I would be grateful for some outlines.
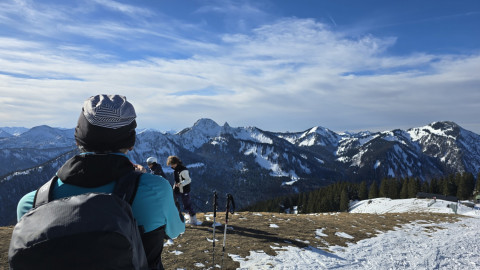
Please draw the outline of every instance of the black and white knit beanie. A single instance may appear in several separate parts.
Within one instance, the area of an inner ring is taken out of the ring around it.
[[[136,114],[133,105],[126,100],[126,97],[119,95],[106,95],[102,94],[91,97],[85,101],[75,131],[75,138],[78,144],[88,151],[99,152],[109,152],[132,147],[135,143]]]

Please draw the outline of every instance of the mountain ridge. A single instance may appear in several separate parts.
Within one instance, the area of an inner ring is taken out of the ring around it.
[[[395,129],[390,131],[374,132],[369,131],[337,133],[319,125],[299,132],[272,132],[253,127],[231,127],[227,122],[221,126],[211,119],[203,118],[195,122],[193,126],[176,133],[165,133],[152,129],[143,130],[137,133],[136,146],[127,154],[133,162],[145,165],[146,157],[155,156],[166,172],[168,180],[172,183],[171,169],[164,164],[168,155],[176,155],[180,157],[189,168],[193,179],[192,199],[195,206],[201,210],[208,209],[207,199],[212,190],[233,194],[242,199],[238,203],[239,207],[254,203],[260,199],[266,199],[293,193],[309,191],[337,181],[367,182],[378,181],[386,177],[417,177],[424,181],[456,172],[470,172],[476,176],[480,169],[480,135],[464,129],[452,121],[434,122],[424,126],[405,130]],[[10,166],[3,166],[0,171],[0,200],[7,197],[5,193],[15,193],[8,196],[9,200],[18,200],[22,195],[18,190],[12,191],[1,187],[7,177],[12,183],[22,181],[21,185],[32,190],[37,188],[38,178],[42,176],[42,181],[47,181],[48,177],[31,174],[27,177],[19,177],[23,171],[45,165],[44,163],[69,153],[75,153],[74,129],[61,129],[44,126],[38,126],[26,131],[19,135],[0,138],[0,162]],[[56,170],[52,164],[52,174]]]

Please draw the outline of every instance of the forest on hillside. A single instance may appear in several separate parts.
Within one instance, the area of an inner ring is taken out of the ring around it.
[[[384,197],[394,199],[400,199],[415,198],[419,192],[437,194],[445,196],[453,196],[461,200],[472,200],[474,196],[480,193],[480,187],[479,174],[476,180],[472,173],[464,172],[449,175],[444,177],[431,179],[430,181],[422,181],[417,178],[384,178],[378,183],[377,181],[354,183],[342,181],[308,192],[301,193],[259,202],[242,209],[246,211],[273,212],[295,212],[295,209],[298,213],[343,212],[348,211],[350,200],[363,200]]]

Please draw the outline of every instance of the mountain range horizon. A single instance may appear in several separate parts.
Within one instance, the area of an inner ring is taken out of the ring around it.
[[[352,134],[366,132],[372,132],[370,133],[390,131],[399,129],[404,130],[425,126],[440,122],[449,122],[459,126],[461,126],[454,121],[450,120],[438,120],[419,126],[414,126],[407,128],[377,129],[379,130],[362,129],[350,130],[336,131],[325,126],[321,125],[312,126],[312,127],[301,130],[279,130],[273,131],[269,130],[270,132],[279,133],[285,133],[300,132],[309,130],[316,127],[319,128],[324,128],[336,133],[339,134],[347,133]],[[17,136],[28,130],[44,126],[57,129],[64,130],[74,130],[76,127],[66,127],[56,126],[44,124],[40,124],[31,127],[19,126],[0,126],[0,138],[6,137],[4,132],[10,135]],[[188,129],[188,127],[179,130],[173,129],[169,129],[167,130],[159,128],[151,127],[136,127],[137,132],[151,131],[155,131],[164,133],[169,134],[174,134],[180,132],[185,129]],[[207,117],[203,117],[196,120],[192,126],[194,126],[198,123],[204,121],[211,121],[220,126],[224,125],[231,126],[226,120],[223,125],[219,124],[219,122]],[[249,125],[245,126],[239,126],[237,127],[250,128],[256,128],[262,130],[268,130],[254,125]],[[472,133],[480,134],[479,132],[471,131]]]
[[[245,207],[258,201],[296,193],[307,192],[340,181],[358,182],[365,181],[369,184],[384,178],[397,178],[414,177],[424,181],[434,178],[443,177],[453,173],[468,172],[476,176],[480,171],[480,135],[464,129],[452,121],[435,122],[419,127],[378,132],[365,131],[337,133],[319,125],[299,132],[272,132],[253,127],[231,127],[227,122],[221,126],[211,119],[201,118],[191,126],[173,134],[149,129],[138,130],[135,148],[127,154],[133,163],[146,165],[146,159],[151,156],[156,157],[167,175],[167,180],[172,181],[172,171],[165,163],[168,156],[177,154],[192,174],[193,203],[200,210],[207,210],[209,194],[215,189],[220,193],[230,193],[239,198],[238,207]],[[13,209],[21,196],[37,188],[52,177],[64,162],[79,152],[74,140],[74,129],[53,128],[46,125],[40,125],[11,136],[0,127],[0,158],[0,201]],[[15,213],[2,207],[0,211],[0,218],[12,222]]]

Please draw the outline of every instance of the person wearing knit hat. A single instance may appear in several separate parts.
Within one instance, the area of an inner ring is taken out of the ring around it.
[[[51,195],[56,199],[84,193],[97,192],[109,193],[113,191],[116,181],[125,175],[135,170],[144,171],[144,168],[131,162],[126,154],[134,148],[136,136],[136,114],[133,106],[124,96],[103,94],[90,97],[84,103],[75,130],[75,141],[81,153],[68,160],[56,173],[58,179]],[[144,173],[140,177],[136,194],[131,206],[133,215],[137,222],[139,227],[143,228],[142,240],[150,269],[163,269],[161,258],[164,237],[176,238],[185,231],[185,225],[175,204],[170,186],[167,181],[159,181],[160,176]],[[20,219],[26,212],[32,208],[36,190],[25,195],[17,205],[17,218]]]
[[[135,129],[137,125],[135,120],[136,116],[135,110],[132,104],[128,102],[124,96],[116,95],[97,95],[86,100],[79,117],[77,126],[75,129],[75,139],[78,145],[89,151],[103,152],[116,151],[120,149],[129,149],[133,147],[135,143]]]

